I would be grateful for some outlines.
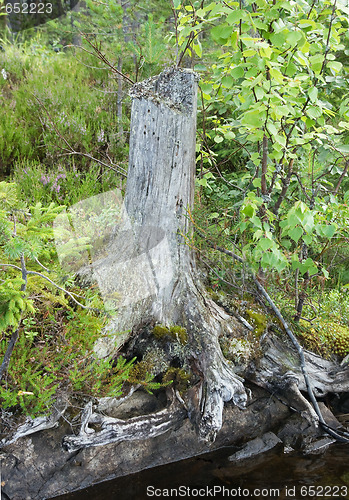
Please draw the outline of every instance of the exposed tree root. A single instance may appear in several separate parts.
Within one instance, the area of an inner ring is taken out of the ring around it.
[[[130,440],[140,440],[158,436],[179,425],[188,414],[181,404],[172,396],[172,401],[169,407],[152,414],[136,417],[126,420],[105,416],[99,413],[93,412],[92,402],[89,402],[84,409],[80,431],[77,436],[66,436],[63,441],[63,446],[68,452],[73,452],[85,447],[100,446],[121,441]],[[90,427],[91,424],[100,427],[100,430],[96,430]]]

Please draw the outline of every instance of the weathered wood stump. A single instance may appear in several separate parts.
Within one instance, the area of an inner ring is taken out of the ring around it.
[[[195,262],[192,251],[185,242],[185,237],[192,230],[188,212],[193,208],[194,192],[196,132],[197,75],[189,70],[170,68],[155,77],[135,85],[130,92],[132,100],[129,167],[124,205],[124,222],[117,230],[104,265],[103,277],[105,282],[109,280],[111,288],[123,275],[121,287],[124,302],[119,308],[117,317],[107,328],[108,337],[102,338],[95,348],[100,357],[114,352],[128,339],[129,333],[120,336],[120,332],[131,331],[136,332],[139,325],[147,323],[182,326],[187,329],[192,364],[201,381],[192,392],[188,405],[191,418],[197,425],[201,439],[213,440],[222,423],[223,402],[231,400],[240,407],[244,407],[247,398],[242,381],[230,368],[223,357],[217,338],[222,330],[244,328],[208,298],[198,282]],[[120,254],[125,258],[125,237],[132,235],[132,244],[129,251],[127,272],[119,272]],[[137,292],[132,288],[136,282],[139,286]]]

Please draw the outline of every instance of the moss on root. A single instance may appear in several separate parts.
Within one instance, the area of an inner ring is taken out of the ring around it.
[[[188,336],[187,332],[185,328],[177,325],[173,325],[169,327],[169,328],[163,325],[156,325],[153,330],[153,335],[158,339],[162,339],[164,338],[171,339],[178,342],[183,345],[186,345],[188,341]]]
[[[301,339],[304,346],[309,349],[327,358],[331,357],[333,354],[343,359],[349,352],[349,326],[320,318],[311,324],[302,320],[301,319],[297,329],[298,335]]]
[[[166,383],[172,382],[176,389],[181,393],[183,393],[189,387],[190,379],[191,378],[190,374],[183,369],[182,368],[170,367],[164,375],[163,378],[163,382]]]
[[[250,322],[254,328],[254,334],[257,336],[255,337],[259,337],[263,334],[267,327],[268,321],[267,316],[264,314],[255,310],[247,309],[246,311],[246,315],[247,315]]]

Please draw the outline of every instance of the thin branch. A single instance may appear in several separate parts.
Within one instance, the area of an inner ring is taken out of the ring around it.
[[[22,268],[19,267],[15,265],[11,264],[8,264],[2,263],[1,262],[0,267],[11,267],[16,269],[20,271],[22,271]]]
[[[174,17],[175,30],[176,44],[176,64],[177,68],[179,64],[179,46],[178,27],[178,18],[176,10],[174,6],[173,0],[170,0],[172,10]]]
[[[88,153],[78,152],[74,150],[74,149],[66,139],[60,132],[51,116],[49,112],[45,106],[38,97],[34,94],[32,94],[34,98],[38,101],[39,105],[43,108],[54,129],[56,133],[63,141],[67,146],[67,150],[63,148],[60,149],[64,150],[68,151],[60,156],[67,155],[78,155],[86,157],[108,168],[125,177],[127,177],[127,171],[121,167],[117,166],[117,169],[106,163],[94,157]]]
[[[277,215],[280,207],[287,193],[290,183],[293,172],[293,167],[294,159],[292,158],[289,163],[287,175],[285,179],[282,179],[283,185],[281,192],[273,208],[273,212],[276,216]]]
[[[80,33],[80,34],[94,51],[95,52],[92,52],[88,50],[83,47],[77,47],[80,49],[99,59],[105,64],[115,73],[123,78],[131,84],[133,85],[135,82],[130,78],[126,75],[118,70],[112,63],[110,63],[106,56],[102,53],[98,47],[92,43],[87,35],[81,32]],[[73,47],[78,48],[75,46],[71,45],[68,47]]]
[[[311,201],[311,198],[307,193],[304,186],[303,185],[301,181],[300,177],[298,173],[294,172],[293,175],[295,175],[297,179],[303,193],[305,197],[308,201]]]
[[[33,271],[27,271],[27,274],[36,275],[46,280],[56,287],[58,289],[62,291],[69,296],[70,296],[73,301],[78,305],[84,309],[95,310],[99,310],[95,308],[91,308],[82,304],[74,298],[73,294],[65,289],[61,287],[50,279],[41,273]]]
[[[343,180],[346,175],[348,171],[349,165],[349,161],[346,161],[344,170],[343,170],[342,174],[341,174],[337,184],[333,193],[335,195],[337,195],[338,192]]]
[[[261,183],[261,190],[262,196],[263,196],[267,195],[267,191],[266,176],[267,172],[268,152],[268,139],[266,135],[264,133],[263,138],[263,143],[262,152],[263,150],[262,157],[262,162]]]
[[[62,153],[60,156],[74,155],[78,155],[86,157],[96,162],[117,173],[126,178],[127,176],[127,171],[121,167],[117,166],[117,168],[115,168],[106,163],[101,160],[98,159],[87,153],[80,152],[74,151],[70,151],[66,153]]]
[[[35,257],[34,259],[37,264],[47,272],[51,273],[52,271],[46,267]]]

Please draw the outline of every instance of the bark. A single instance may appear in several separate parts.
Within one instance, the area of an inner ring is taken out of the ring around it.
[[[118,74],[117,79],[118,84],[117,97],[117,111],[118,131],[118,138],[120,143],[124,142],[123,119],[123,79],[121,75],[123,62],[121,55],[118,59],[118,63],[117,68],[120,74]]]
[[[287,175],[285,179],[282,179],[283,186],[280,194],[273,208],[273,211],[275,215],[277,215],[281,205],[286,196],[290,183],[292,175],[293,175],[293,167],[294,159],[292,158],[289,163]]]
[[[337,195],[340,187],[344,179],[347,174],[349,166],[349,161],[345,162],[345,167],[341,175],[340,176],[334,191],[333,194],[336,195]]]
[[[63,446],[67,451],[72,452],[90,446],[99,446],[129,440],[138,440],[146,438],[152,438],[163,434],[173,428],[178,427],[186,416],[186,412],[182,405],[172,398],[173,400],[170,406],[155,413],[145,416],[138,416],[125,420],[103,415],[92,410],[92,402],[88,403],[81,418],[82,422],[78,436],[66,436],[63,441]],[[100,426],[100,430],[96,431],[88,425],[92,424]]]
[[[265,341],[263,349],[263,355],[258,366],[245,375],[249,380],[277,395],[288,405],[308,419],[314,426],[318,425],[318,417],[309,402],[302,393],[307,394],[308,388],[304,376],[299,356],[294,347],[287,341],[270,335]],[[304,359],[307,372],[308,382],[316,398],[324,398],[331,393],[345,393],[349,391],[349,366],[347,361],[339,365],[331,360],[327,360],[309,351],[304,350]]]
[[[198,282],[194,259],[190,248],[186,245],[184,236],[190,234],[191,229],[187,211],[193,206],[195,165],[197,76],[191,70],[167,69],[158,76],[136,85],[131,90],[132,99],[129,170],[124,205],[124,217],[117,229],[107,257],[102,264],[98,263],[95,268],[101,283],[119,297],[117,318],[107,327],[107,336],[101,339],[96,347],[97,354],[104,357],[119,348],[129,338],[131,328],[136,335],[137,328],[144,323],[160,323],[166,325],[179,325],[186,328],[189,338],[189,348],[193,366],[201,381],[196,387],[190,405],[190,416],[197,425],[201,438],[213,440],[222,423],[223,402],[231,400],[240,407],[244,407],[247,399],[242,381],[231,369],[223,357],[217,338],[223,329],[238,330],[244,328],[208,298]]]
[[[264,196],[268,194],[267,191],[266,177],[267,171],[268,151],[268,140],[266,135],[264,135],[263,138],[263,150],[262,163],[261,184],[261,191]]]
[[[82,447],[77,451],[71,452],[62,449],[61,443],[64,435],[70,432],[69,419],[76,413],[76,408],[68,409],[59,426],[23,437],[12,444],[6,443],[1,450],[1,466],[2,498],[42,500],[59,496],[99,483],[138,472],[142,470],[173,462],[218,449],[224,446],[239,446],[242,442],[262,435],[269,430],[276,431],[290,415],[290,411],[275,398],[262,389],[254,387],[247,410],[243,411],[230,404],[225,405],[223,426],[214,443],[209,446],[205,443],[198,442],[197,436],[189,420],[185,419],[177,426],[170,428],[167,432],[156,436],[130,442],[125,439],[102,446]],[[153,403],[161,409],[162,404],[158,402],[156,396],[138,392],[127,401],[115,410],[109,412],[103,404],[103,409],[94,407],[92,413],[102,412],[106,415],[122,420],[129,415],[131,409],[132,420],[137,415],[154,414]],[[88,498],[95,498],[92,490]],[[98,424],[93,424],[92,427],[98,430]],[[129,481],[134,481],[134,476],[130,476]],[[141,498],[133,495],[128,498]]]

